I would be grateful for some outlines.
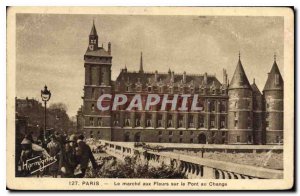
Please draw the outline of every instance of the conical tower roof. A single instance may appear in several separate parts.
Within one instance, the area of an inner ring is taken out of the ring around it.
[[[242,88],[251,89],[251,88],[250,84],[246,75],[240,59],[240,57],[239,56],[239,60],[234,73],[231,81],[229,87],[229,89],[238,89]]]
[[[97,33],[97,31],[93,20],[93,24],[90,34],[90,36],[98,36]]]
[[[283,90],[284,82],[283,84],[283,79],[280,72],[276,62],[276,59],[274,59],[274,62],[270,72],[268,74],[268,78],[267,80],[263,91],[270,90]]]

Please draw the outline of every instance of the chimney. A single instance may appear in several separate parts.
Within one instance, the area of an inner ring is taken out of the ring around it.
[[[111,54],[111,42],[108,42],[108,52],[110,56]]]
[[[171,74],[171,81],[173,84],[174,80],[174,71],[172,71]]]
[[[143,54],[141,51],[140,62],[140,66],[139,73],[144,73],[143,66]]]
[[[158,71],[156,69],[155,74],[155,82],[159,81],[158,80]]]
[[[204,84],[207,85],[207,73],[205,71],[204,78]]]
[[[223,84],[226,85],[227,85],[227,73],[225,69],[223,69]]]
[[[186,72],[184,70],[183,77],[183,83],[186,83]]]

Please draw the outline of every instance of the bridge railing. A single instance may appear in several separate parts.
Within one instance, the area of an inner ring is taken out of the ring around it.
[[[134,143],[126,142],[119,142],[100,140],[101,144],[105,146],[106,153],[107,153],[123,161],[126,156],[133,156],[137,155],[140,156],[141,160],[148,163],[153,166],[158,166],[162,164],[168,165],[186,174],[187,178],[217,179],[279,179],[283,178],[283,171],[248,165],[245,165],[228,162],[221,161],[209,159],[183,154],[165,151],[146,150],[142,147],[137,147]]]

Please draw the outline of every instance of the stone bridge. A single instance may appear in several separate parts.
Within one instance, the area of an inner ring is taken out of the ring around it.
[[[279,179],[283,178],[283,171],[281,170],[267,169],[267,168],[245,165],[222,161],[203,158],[197,156],[193,156],[186,154],[177,153],[165,151],[162,151],[158,149],[145,149],[144,147],[138,146],[133,143],[127,142],[119,142],[100,140],[101,145],[104,145],[106,153],[115,157],[121,160],[128,156],[139,156],[144,163],[148,162],[148,164],[155,167],[164,164],[168,165],[184,173],[190,179]],[[237,149],[241,150],[240,145]],[[232,145],[229,149],[233,149]]]

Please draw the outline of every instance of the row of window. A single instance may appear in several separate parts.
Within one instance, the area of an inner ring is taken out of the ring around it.
[[[190,138],[189,141],[189,143],[194,143],[207,144],[205,143],[200,141],[194,138]],[[172,138],[168,138],[167,142],[170,143],[176,142],[177,141]],[[165,142],[167,141],[163,140],[163,138],[158,138],[158,142],[161,143]],[[221,144],[225,144],[226,140],[227,139],[223,138],[221,140]],[[179,138],[179,143],[183,143],[183,138]],[[215,142],[212,138],[212,141],[209,143],[215,143]]]
[[[184,87],[178,87],[154,86],[149,86],[145,88],[143,88],[141,84],[140,85],[136,85],[136,87],[132,87],[131,85],[126,85],[125,90],[127,92],[140,92],[145,91],[151,93],[157,92],[158,93],[166,93],[166,92],[170,94],[179,93],[188,93],[193,94],[198,93],[203,95],[204,94],[210,94],[215,95],[220,94],[225,95],[227,94],[227,90],[225,89],[220,89],[212,88],[208,89],[204,88]],[[120,91],[120,87],[118,86],[116,86],[116,91]]]
[[[200,116],[198,120],[198,125],[197,127],[195,126],[196,124],[193,117],[188,118],[187,127],[190,128],[204,128],[205,126],[205,118],[204,116]],[[137,127],[141,127],[142,125],[142,121],[141,116],[139,116],[135,118],[134,124],[132,124],[131,118],[125,117],[124,122],[124,126],[127,127],[132,127],[133,125]],[[90,117],[89,120],[89,126],[103,126],[103,121],[101,117]],[[178,128],[182,128],[186,127],[185,124],[185,120],[184,122],[183,116],[179,116],[179,118],[176,124]],[[166,126],[170,128],[175,127],[175,125],[172,116],[169,116],[169,120],[168,118],[166,122]],[[213,115],[210,119],[209,128],[217,128],[217,126],[216,121],[214,116]],[[153,119],[149,117],[145,119],[145,127],[153,127]],[[226,128],[226,119],[223,115],[220,118],[220,128]],[[164,121],[160,115],[157,121],[157,127],[165,127]],[[114,119],[113,122],[113,126],[121,126],[120,119]]]
[[[194,136],[194,132],[193,131],[189,131],[185,133],[189,133],[189,136],[190,134],[192,138]],[[158,135],[160,138],[163,134],[163,131],[161,130],[159,130]],[[174,132],[172,131],[168,131],[168,135],[171,136],[173,136]],[[211,136],[214,137],[216,136],[217,132],[213,132],[215,131],[211,132]],[[184,131],[179,131],[179,135],[182,136],[184,135]],[[221,132],[221,133],[223,137],[226,136],[226,132],[222,131],[224,132]]]
[[[224,101],[219,101],[221,102],[215,101],[210,101],[207,103],[208,107],[208,112],[218,112],[225,113],[226,111],[226,102]],[[128,102],[123,105],[124,106],[120,106],[116,109],[118,110],[122,110],[122,108],[125,109],[129,106],[130,102]],[[202,108],[202,111],[205,111],[205,104],[198,102],[197,107]],[[169,111],[171,110],[172,106],[171,104],[167,104],[166,106],[166,110]],[[96,107],[95,104],[91,104],[91,111],[96,111]],[[160,104],[156,105],[156,106],[158,110],[162,107],[161,106]],[[192,103],[187,103],[187,108],[192,108],[189,105]],[[155,107],[150,106],[150,110],[154,110]],[[216,104],[219,104],[219,111],[217,111],[217,107]],[[177,106],[177,109],[182,106],[179,103]]]
[[[247,138],[247,143],[253,143],[253,137],[250,135],[248,135]],[[239,143],[241,142],[241,136],[236,136],[236,142]]]
[[[196,128],[195,125],[196,125],[193,119],[189,119],[187,126],[189,128]],[[186,127],[183,119],[179,119],[177,125],[178,128],[182,128]],[[209,124],[209,128],[217,128],[216,122],[215,119],[211,119]],[[153,127],[153,120],[151,119],[146,119],[145,127]],[[205,126],[204,119],[202,118],[200,118],[198,122],[199,128],[204,128]],[[132,125],[131,121],[129,118],[125,118],[125,124],[124,122],[125,127],[131,127]],[[172,119],[168,119],[170,120],[167,120],[167,125],[165,125],[169,128],[175,127]],[[157,121],[157,125],[158,129],[160,126],[161,128],[165,126],[164,124],[164,120],[160,119],[158,120]],[[226,127],[225,118],[220,120],[220,128],[224,128]],[[138,127],[142,126],[141,121],[141,119],[135,119],[135,126]],[[118,120],[114,120],[114,126],[120,126],[120,124]]]
[[[124,125],[126,127],[131,127],[134,125],[136,127],[141,127],[142,125],[142,121],[140,116],[135,118],[135,121],[133,125],[130,118],[126,117],[125,116]],[[95,117],[90,117],[89,122],[89,126],[103,126],[103,121],[101,117],[93,118]],[[183,116],[179,116],[179,118],[177,122],[177,126],[178,128],[182,128],[186,127],[184,121]],[[188,119],[187,126],[189,128],[197,128],[193,117],[192,117]],[[204,116],[200,116],[200,117],[198,121],[198,128],[204,128],[205,126],[205,121]],[[152,118],[146,118],[145,123],[145,127],[154,127]],[[216,121],[214,117],[210,118],[209,128],[217,128]],[[223,116],[221,116],[220,121],[220,128],[226,128],[226,118]],[[169,119],[167,119],[167,125],[165,125],[169,128],[171,128],[175,127],[174,124],[172,117],[169,117]],[[161,128],[165,127],[164,122],[164,121],[161,116],[157,121],[157,128],[161,127]],[[113,122],[113,126],[121,126],[120,121],[119,119],[114,119]],[[252,122],[251,118],[248,118],[248,128],[252,128]],[[234,127],[238,129],[238,123],[239,123],[238,119],[234,119]],[[266,122],[266,126],[268,129],[269,125],[269,123],[267,120]]]

